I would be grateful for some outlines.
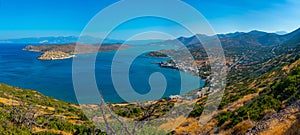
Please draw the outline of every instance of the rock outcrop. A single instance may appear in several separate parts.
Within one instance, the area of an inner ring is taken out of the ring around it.
[[[293,126],[293,124],[297,122],[297,121],[300,117],[300,100],[298,100],[284,109],[276,113],[277,112],[269,114],[271,115],[266,115],[256,126],[247,132],[246,135],[266,134],[274,135],[275,134],[279,135],[288,132],[289,128]],[[300,133],[299,129],[297,133]]]

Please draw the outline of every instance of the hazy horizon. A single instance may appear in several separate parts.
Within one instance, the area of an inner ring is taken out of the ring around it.
[[[0,36],[0,40],[8,40],[19,39],[36,38],[48,38],[53,37],[57,38],[62,37],[86,37],[99,38],[96,36],[90,35],[82,35],[84,36],[76,35],[52,35],[54,36],[49,35],[47,36],[33,36],[13,38],[1,38]],[[254,31],[264,32],[268,33],[272,33],[280,35],[283,35],[288,34],[297,30],[300,29],[300,27],[298,28],[288,32],[286,31],[279,31],[269,32],[261,30],[255,29],[253,29],[249,31],[238,31],[223,33],[216,33],[216,35],[228,34],[239,33],[248,33]],[[128,40],[128,41],[151,40],[172,40],[175,38],[150,38],[148,39],[138,39]],[[176,38],[183,37],[191,37],[195,35],[190,35],[188,36],[184,35],[180,35]],[[118,40],[122,40],[126,41],[126,39],[119,39],[107,38],[105,39]],[[215,36],[213,35],[208,35],[200,33],[196,33],[199,34],[200,34],[208,36]],[[104,37],[103,37],[98,37],[102,39],[104,39]],[[167,35],[166,37],[168,37]]]
[[[100,2],[96,0],[83,1],[77,0],[71,2],[69,1],[44,1],[42,2],[34,0],[25,1],[19,0],[15,0],[13,1],[0,1],[0,16],[2,20],[0,23],[0,35],[1,39],[9,39],[35,37],[60,36],[79,36],[81,32],[92,18],[99,12],[118,1],[117,0]],[[243,1],[225,1],[221,0],[210,2],[212,1],[204,1],[184,0],[184,2],[188,4],[200,12],[207,20],[211,25],[215,33],[221,34],[255,30],[263,31],[273,33],[284,31],[289,33],[298,28],[299,28],[298,22],[300,22],[300,18],[296,16],[299,14],[298,8],[300,4],[297,0],[282,0],[268,1],[264,0],[259,2],[247,0]],[[115,35],[108,38],[122,40],[130,38],[130,34],[146,31],[159,31],[167,33],[172,33],[174,37],[186,37],[193,36],[179,29],[179,27],[172,21],[154,18],[148,18],[138,19],[140,18],[127,22],[120,27],[119,27]],[[195,26],[198,25],[192,17],[188,17],[189,21]],[[101,27],[99,33],[106,31],[105,27]],[[94,35],[92,33],[89,35],[104,37],[104,35]],[[172,13],[173,11],[164,10],[160,12],[168,12]],[[202,33],[200,30],[196,33]],[[154,40],[159,38],[150,38]]]

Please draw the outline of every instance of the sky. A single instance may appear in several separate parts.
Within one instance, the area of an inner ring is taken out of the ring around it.
[[[60,36],[79,36],[82,31],[93,17],[99,12],[118,1],[116,0],[0,0],[0,39],[18,38],[27,37]],[[269,32],[285,31],[290,32],[300,27],[300,0],[261,0],[257,1],[253,0],[182,0],[200,12],[206,19],[216,33],[230,33],[238,31],[242,31],[245,32],[253,30],[259,30]],[[111,38],[118,39],[125,39],[130,38],[130,35],[147,31],[160,31],[170,33],[175,37],[184,36],[191,36],[186,32],[179,28],[178,24],[167,20],[154,18],[140,18],[126,23],[118,28]],[[101,33],[101,29],[97,29],[100,33]],[[122,14],[117,11],[114,13]],[[168,12],[174,12],[176,11],[165,11]],[[152,36],[153,39],[158,37]],[[180,8],[179,10],[175,12],[180,12]]]

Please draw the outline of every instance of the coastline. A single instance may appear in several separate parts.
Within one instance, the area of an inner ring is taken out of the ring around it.
[[[72,43],[71,43],[67,44],[52,44],[44,45],[46,44],[36,45],[29,45],[25,46],[25,48],[21,49],[24,51],[39,52],[42,54],[37,58],[40,60],[58,60],[67,59],[75,57],[76,54],[82,54],[95,53],[108,52],[118,50],[124,50],[128,48],[130,48],[132,47],[128,45],[116,44],[104,44],[101,46],[100,47],[93,44]],[[76,50],[76,46],[78,47]]]

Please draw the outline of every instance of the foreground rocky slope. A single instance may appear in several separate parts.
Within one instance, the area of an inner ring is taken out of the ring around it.
[[[297,123],[299,127],[300,111],[300,100],[298,100],[296,101],[287,107],[283,109],[278,112],[275,111],[271,112],[264,117],[260,122],[256,124],[254,128],[253,128],[245,134],[247,135],[258,134],[270,135],[279,134],[284,134],[290,132],[294,134],[299,134],[299,128],[294,130],[292,126],[296,126]]]
[[[96,129],[94,125],[88,120],[80,109],[78,105],[72,104],[57,100],[53,98],[45,96],[35,91],[31,90],[25,90],[15,87],[9,86],[4,84],[0,84],[0,134],[7,135],[16,134],[24,135],[37,134],[41,135],[42,134],[61,134],[65,135],[76,134],[103,134],[100,130]]]

